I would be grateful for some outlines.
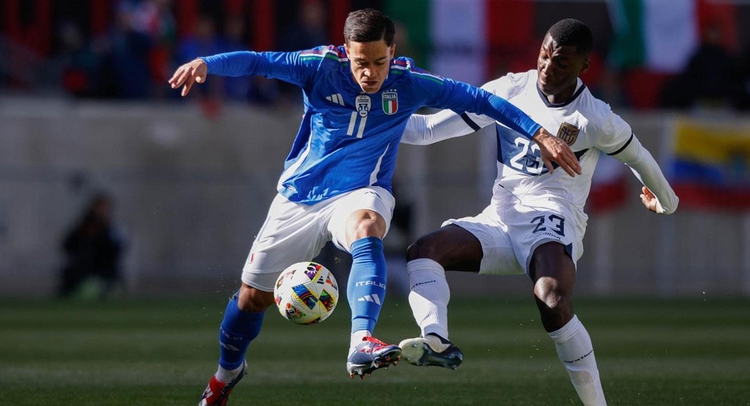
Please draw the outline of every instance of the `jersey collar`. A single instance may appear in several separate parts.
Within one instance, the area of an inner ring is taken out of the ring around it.
[[[551,103],[547,98],[539,87],[538,83],[535,84],[538,93],[540,97],[545,104],[549,108],[559,108],[564,107],[576,100],[585,89],[586,87],[580,79],[577,79],[577,87],[574,93],[571,98],[567,101],[562,103]]]

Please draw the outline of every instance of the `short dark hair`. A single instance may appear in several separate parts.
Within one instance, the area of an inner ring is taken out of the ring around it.
[[[593,47],[593,34],[587,25],[581,21],[573,18],[570,18],[561,20],[553,25],[546,33],[556,42],[558,46],[575,46],[579,54],[584,55],[588,55],[591,51]]]
[[[384,40],[388,46],[392,46],[395,33],[395,28],[391,19],[381,12],[370,8],[366,8],[349,13],[344,26],[344,39],[346,43],[351,41],[360,42],[371,42]]]

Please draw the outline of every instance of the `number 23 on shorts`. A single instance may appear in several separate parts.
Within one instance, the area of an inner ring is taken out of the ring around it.
[[[543,215],[535,217],[529,223],[536,224],[536,226],[532,232],[532,233],[536,233],[541,232],[549,230],[548,229],[561,236],[565,236],[565,219],[555,214],[550,214],[548,215]]]

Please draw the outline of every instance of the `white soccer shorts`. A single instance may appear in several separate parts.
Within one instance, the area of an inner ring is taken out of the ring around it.
[[[545,208],[534,208],[511,202],[495,202],[477,216],[446,220],[442,225],[454,224],[472,233],[481,243],[483,254],[479,274],[494,275],[527,274],[532,255],[536,248],[547,242],[558,242],[566,247],[575,265],[583,252],[582,239],[584,229],[578,223],[572,214],[563,212],[552,212]]]
[[[384,188],[373,186],[355,190],[312,205],[297,204],[288,200],[282,195],[277,195],[271,205],[266,219],[254,241],[242,272],[242,281],[246,284],[262,291],[272,291],[278,275],[287,267],[297,262],[308,261],[315,257],[328,241],[333,241],[336,247],[349,252],[349,246],[346,240],[346,221],[353,212],[364,209],[375,211],[384,218],[386,225],[386,234],[390,224],[395,203],[393,196]]]

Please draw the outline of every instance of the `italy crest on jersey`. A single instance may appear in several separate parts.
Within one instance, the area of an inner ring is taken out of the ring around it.
[[[398,95],[396,90],[388,90],[382,93],[382,104],[383,112],[387,115],[391,115],[395,114],[398,110]]]
[[[563,122],[558,130],[557,137],[561,139],[566,142],[569,146],[573,145],[577,139],[578,135],[579,135],[580,129],[572,124],[565,122]]]
[[[371,100],[369,96],[365,95],[360,95],[356,97],[356,105],[358,113],[362,117],[366,117],[370,111],[371,105]]]

